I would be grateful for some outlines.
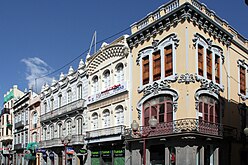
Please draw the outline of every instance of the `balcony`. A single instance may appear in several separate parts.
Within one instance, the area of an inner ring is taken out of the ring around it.
[[[148,126],[141,126],[138,131],[135,132],[130,129],[126,129],[125,132],[125,137],[128,141],[129,140],[136,138],[147,137],[145,138],[153,137],[157,137],[183,135],[189,134],[194,135],[198,135],[211,137],[222,138],[223,134],[223,129],[221,124],[215,123],[211,123],[203,121],[199,121],[198,119],[192,119],[188,118],[190,119],[184,119],[176,120],[171,122],[159,123],[157,124],[156,128],[152,128]]]
[[[24,148],[24,144],[20,143],[21,144],[15,144],[14,146],[14,150],[19,150]]]
[[[24,127],[24,121],[20,121],[16,123],[15,124],[15,129],[21,128]]]
[[[85,135],[72,135],[72,138],[70,143],[73,145],[78,144],[84,144]]]
[[[86,134],[86,139],[92,139],[102,137],[114,136],[119,135],[123,135],[125,130],[125,126],[121,125],[120,126],[110,127],[102,129],[92,130],[94,131],[88,131]]]
[[[76,101],[75,101],[65,105],[52,111],[48,112],[45,114],[41,115],[40,120],[42,122],[49,120],[53,118],[56,118],[60,116],[64,115],[68,113],[82,108],[83,107],[84,107],[85,100],[81,99]]]
[[[53,138],[53,139],[42,141],[40,141],[39,146],[41,148],[49,148],[59,146],[63,146],[62,142],[61,142],[60,138]]]
[[[10,109],[8,108],[3,108],[1,111],[1,116],[4,114],[10,114]]]

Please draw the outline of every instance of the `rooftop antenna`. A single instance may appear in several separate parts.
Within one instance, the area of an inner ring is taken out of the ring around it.
[[[94,53],[96,53],[96,35],[97,37],[96,31],[95,31],[92,38],[91,44],[89,50],[88,55],[90,55],[91,49],[93,46],[94,43]]]

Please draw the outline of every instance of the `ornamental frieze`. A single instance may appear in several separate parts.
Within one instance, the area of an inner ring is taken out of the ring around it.
[[[184,74],[182,74],[179,78],[178,83],[182,83],[189,84],[190,82],[195,83],[194,74],[186,73]]]
[[[200,88],[208,90],[210,93],[214,93],[219,94],[219,93],[224,91],[224,87],[223,86],[221,87],[217,84],[212,81],[208,80],[205,78],[201,77],[197,75],[195,75],[195,80],[201,83]]]

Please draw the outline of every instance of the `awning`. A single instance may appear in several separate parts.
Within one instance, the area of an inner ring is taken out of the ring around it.
[[[35,142],[31,142],[30,144],[29,142],[26,149],[29,150],[35,151],[39,146],[39,143]]]

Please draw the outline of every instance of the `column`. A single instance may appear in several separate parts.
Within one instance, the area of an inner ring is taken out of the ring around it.
[[[131,157],[132,161],[132,165],[141,165],[142,164],[142,160],[140,152],[140,149],[135,149],[133,150],[132,151],[132,156]]]
[[[169,156],[170,158],[170,153],[168,147],[166,147],[165,150],[165,165],[169,165],[170,163]]]

